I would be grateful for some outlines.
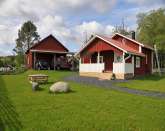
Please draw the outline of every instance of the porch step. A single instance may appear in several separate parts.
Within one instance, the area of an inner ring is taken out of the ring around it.
[[[97,77],[102,73],[98,73],[88,72],[82,72],[84,73],[80,72],[79,74],[80,76],[91,77]]]
[[[112,76],[112,72],[103,72],[105,73],[101,73],[99,77],[100,80],[110,80]]]
[[[86,73],[81,73],[78,75],[82,76],[91,77],[95,77],[99,79],[100,80],[110,80],[112,76],[112,72],[108,72],[98,73],[84,72]]]

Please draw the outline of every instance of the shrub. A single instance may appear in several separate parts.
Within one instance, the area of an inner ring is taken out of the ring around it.
[[[0,71],[0,75],[14,75],[18,74],[23,73],[28,70],[25,68],[20,67],[18,68],[19,67],[12,69],[14,70],[6,71]]]

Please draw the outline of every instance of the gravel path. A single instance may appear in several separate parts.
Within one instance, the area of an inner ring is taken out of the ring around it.
[[[147,91],[134,89],[123,87],[116,86],[115,83],[123,82],[127,82],[127,80],[112,80],[114,81],[106,80],[98,80],[97,78],[87,77],[83,77],[78,75],[75,75],[71,76],[64,78],[64,80],[69,81],[73,81],[79,83],[95,85],[98,87],[102,87],[111,89],[124,92],[132,94],[147,96],[159,98],[165,98],[165,93],[151,91]]]

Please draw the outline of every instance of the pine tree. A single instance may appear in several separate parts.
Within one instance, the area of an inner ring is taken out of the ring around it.
[[[14,50],[17,54],[19,53],[24,54],[34,43],[39,41],[40,37],[38,34],[37,29],[37,27],[32,23],[34,22],[29,21],[25,22],[22,26],[21,29],[18,30],[18,38],[16,40],[16,48],[15,46]]]
[[[16,40],[16,45],[14,49],[13,48],[14,53],[15,51],[17,55],[16,58],[17,64],[20,65],[24,63],[24,58],[25,52],[37,42],[40,40],[40,36],[38,35],[37,28],[33,23],[34,22],[28,21],[26,22],[22,25],[21,29],[18,30],[18,38]]]

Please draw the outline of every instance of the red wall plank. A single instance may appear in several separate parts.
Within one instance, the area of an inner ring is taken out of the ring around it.
[[[141,63],[140,68],[136,68],[136,58],[135,61],[135,75],[139,75],[150,74],[152,73],[152,58],[151,57],[152,51],[148,49],[144,48],[142,48],[142,52],[146,55],[145,57],[141,57]]]
[[[117,35],[117,36],[112,39],[114,39],[120,42],[125,42],[125,44],[135,50],[139,51],[139,45],[131,41],[124,38],[124,39],[123,41],[123,37]]]

